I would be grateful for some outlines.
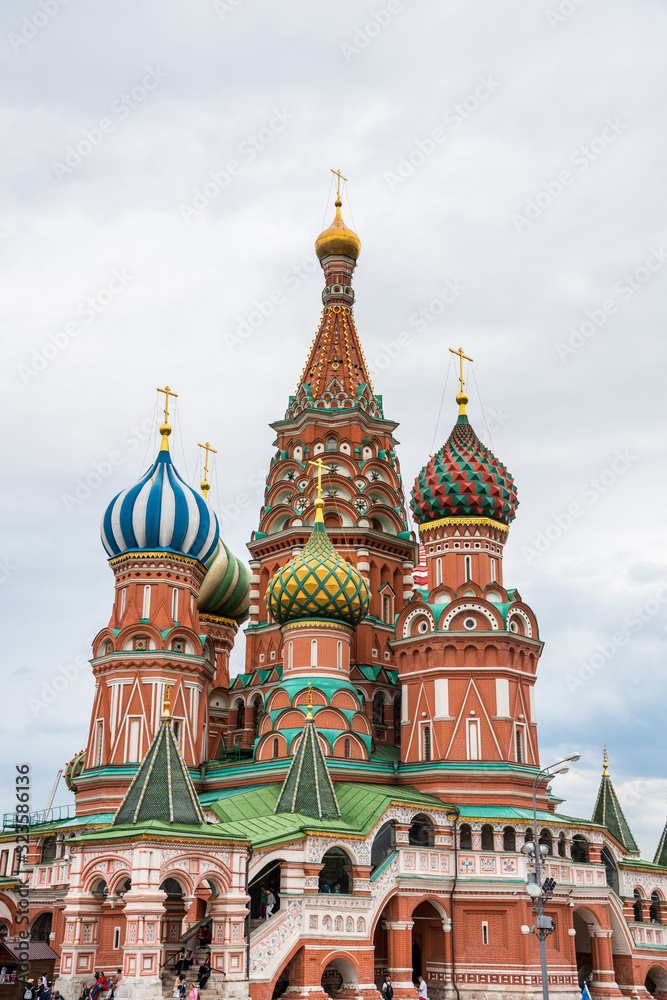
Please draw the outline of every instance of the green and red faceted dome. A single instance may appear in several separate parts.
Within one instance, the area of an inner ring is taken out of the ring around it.
[[[514,519],[518,504],[517,491],[512,477],[505,467],[479,439],[464,412],[459,417],[446,443],[421,470],[413,487],[411,505],[416,522],[420,525],[448,517],[475,517],[488,518],[506,525]]]

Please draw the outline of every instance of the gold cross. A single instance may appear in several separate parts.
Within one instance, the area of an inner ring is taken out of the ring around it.
[[[340,170],[334,170],[331,167],[331,171],[337,178],[337,201],[340,201],[340,186],[341,178],[344,182],[348,180],[341,174]]]
[[[209,451],[217,455],[217,450],[212,448],[208,442],[204,444],[198,443],[198,446],[204,448],[206,453],[205,455],[204,478],[201,484],[201,489],[205,500],[208,501],[208,491],[210,488],[210,484],[208,481],[208,463]]]
[[[459,377],[460,385],[460,392],[463,393],[464,391],[463,366],[463,359],[467,360],[472,363],[473,359],[465,355],[464,355],[462,347],[457,350],[459,351],[450,348],[449,351],[455,355],[459,356],[460,364],[460,373]]]
[[[308,712],[306,718],[307,721],[313,719],[312,708],[313,708],[312,689],[312,683],[308,681]]]
[[[315,465],[318,469],[317,496],[317,500],[321,500],[322,493],[321,480],[322,470],[324,463],[320,457],[315,461],[309,460],[308,464]]]
[[[164,409],[165,423],[169,422],[168,421],[169,412],[168,408],[169,404],[169,399],[170,395],[178,399],[178,394],[173,392],[168,385],[163,389],[158,387],[157,391],[164,392],[166,397],[165,402],[165,411]]]
[[[170,718],[170,680],[168,679],[166,683],[164,698],[164,705],[163,709],[162,718]]]

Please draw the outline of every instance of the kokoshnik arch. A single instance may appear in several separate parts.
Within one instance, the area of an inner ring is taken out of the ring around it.
[[[352,277],[362,244],[342,219],[339,187],[334,221],[315,241],[324,276],[321,320],[285,415],[271,425],[275,438],[248,566],[226,546],[208,498],[208,441],[202,495],[177,472],[169,448],[169,386],[159,452],[143,476],[110,501],[102,520],[102,540],[115,581],[110,619],[94,640],[91,664],[96,686],[86,746],[65,768],[75,807],[33,817],[27,864],[17,872],[16,817],[6,815],[0,848],[1,964],[15,963],[20,881],[30,882],[31,961],[51,961],[61,993],[72,1000],[97,969],[124,969],[117,999],[171,996],[173,977],[167,965],[204,928],[214,970],[206,990],[218,997],[362,998],[372,1000],[389,973],[396,997],[415,997],[414,979],[423,974],[433,999],[541,997],[538,943],[519,929],[532,922],[523,842],[536,838],[548,849],[543,872],[557,884],[547,908],[557,927],[547,944],[551,994],[574,1000],[585,977],[593,997],[667,998],[667,830],[651,864],[641,858],[605,767],[592,820],[569,817],[547,784],[538,786],[538,829],[533,831],[532,786],[540,767],[534,688],[542,645],[536,616],[514,584],[504,583],[503,554],[518,503],[514,478],[474,433],[461,368],[457,418],[447,440],[418,473],[410,500],[418,538],[408,518],[393,422],[372,384],[354,322]],[[229,652],[245,622],[246,671],[230,680]],[[278,903],[265,920],[269,889]]]

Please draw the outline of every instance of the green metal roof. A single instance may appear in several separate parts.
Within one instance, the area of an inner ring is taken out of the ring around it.
[[[592,817],[592,821],[606,828],[625,849],[628,854],[639,855],[639,848],[633,836],[615,792],[613,785],[609,776],[605,773],[602,777],[594,812]]]
[[[654,859],[654,864],[667,867],[667,822],[662,833]]]
[[[289,770],[275,806],[275,813],[298,813],[320,819],[332,819],[340,817],[340,811],[334,790],[313,722],[309,703],[309,713],[306,719],[302,738]]]
[[[190,825],[201,825],[205,820],[192,781],[174,738],[171,717],[163,715],[160,725],[143,762],[127,791],[113,821],[114,826],[140,823],[153,820]]]

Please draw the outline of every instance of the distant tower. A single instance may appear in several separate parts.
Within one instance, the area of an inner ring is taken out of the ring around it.
[[[539,764],[533,691],[541,648],[536,619],[516,590],[507,590],[503,584],[502,561],[505,539],[518,502],[512,477],[477,436],[468,421],[462,369],[463,350],[458,350],[461,365],[458,419],[446,443],[419,473],[413,490],[412,507],[424,547],[428,576],[428,587],[417,589],[411,603],[398,617],[393,651],[397,658],[402,689],[402,758],[405,763],[437,761],[452,764],[451,772],[440,766],[438,779],[430,779],[427,767],[420,773],[419,786],[463,803],[487,801],[489,786],[523,804],[522,780],[533,781],[529,771]]]
[[[137,483],[113,498],[103,517],[101,534],[115,578],[115,598],[109,625],[94,638],[92,665],[96,688],[84,766],[79,761],[76,778],[78,813],[102,813],[116,809],[159,728],[166,686],[170,684],[174,737],[189,768],[197,768],[209,753],[209,689],[228,676],[226,660],[217,668],[221,650],[231,646],[237,625],[231,616],[223,622],[227,634],[216,638],[205,633],[218,627],[215,619],[201,624],[198,605],[203,580],[210,603],[221,588],[216,583],[221,555],[229,562],[229,555],[219,537],[218,520],[205,501],[176,471],[169,450],[169,397],[175,394],[166,386],[165,420],[160,429],[162,443],[156,459]],[[243,607],[242,586],[234,587],[234,612]],[[209,581],[206,565],[211,565],[214,581]],[[227,595],[232,587],[222,588]]]

